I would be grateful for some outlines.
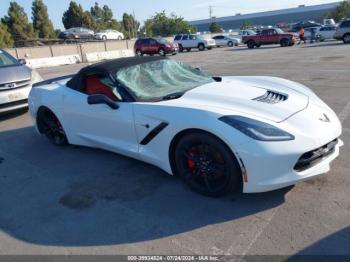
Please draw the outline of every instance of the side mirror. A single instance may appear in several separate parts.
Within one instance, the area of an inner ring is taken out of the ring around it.
[[[105,104],[109,106],[110,108],[115,110],[119,108],[119,106],[116,102],[104,95],[98,94],[94,95],[92,95],[88,96],[87,101],[87,103],[91,105],[98,104]]]
[[[27,63],[25,59],[18,59],[19,64],[24,65],[28,64]]]

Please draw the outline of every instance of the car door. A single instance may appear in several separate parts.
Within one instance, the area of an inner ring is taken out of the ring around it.
[[[221,46],[226,46],[227,44],[227,39],[226,41],[224,36],[217,36],[213,39],[215,39],[216,45]]]
[[[154,39],[150,39],[149,49],[150,51],[148,52],[153,53],[157,53],[158,51],[158,44],[156,40]]]
[[[66,131],[70,143],[100,148],[108,150],[125,155],[133,157],[137,157],[138,153],[138,144],[134,124],[133,103],[119,101],[115,102],[118,108],[112,108],[108,105],[104,103],[92,104],[88,104],[88,97],[92,95],[67,88],[64,98],[64,114],[62,123],[65,129],[67,128],[69,132]]]
[[[181,42],[181,43],[184,49],[185,48],[189,48],[191,47],[190,45],[190,41],[188,37],[190,36],[188,35],[183,35]]]
[[[150,53],[150,39],[146,38],[148,39],[144,39],[142,40],[141,49],[143,53]]]

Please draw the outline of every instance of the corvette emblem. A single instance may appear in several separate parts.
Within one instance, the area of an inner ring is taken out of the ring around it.
[[[329,117],[325,114],[323,114],[323,116],[319,118],[319,120],[325,122],[329,123],[330,121]]]

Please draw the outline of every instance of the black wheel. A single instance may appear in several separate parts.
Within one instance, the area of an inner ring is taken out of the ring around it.
[[[205,48],[204,44],[200,43],[199,45],[198,43],[198,47],[199,51],[204,51],[205,49]]]
[[[190,187],[193,190],[201,194],[209,196],[220,196],[241,188],[242,184],[242,177],[239,165],[235,157],[227,146],[219,139],[214,136],[204,132],[193,132],[182,137],[175,147],[174,161],[176,173],[180,175]]]
[[[143,54],[141,50],[139,49],[137,49],[136,52],[136,56],[143,56]]]
[[[103,41],[106,41],[107,40],[107,36],[105,35],[103,35],[102,38]]]
[[[55,115],[54,113],[47,109],[43,109],[39,111],[38,116],[38,126],[40,131],[54,144],[60,146],[69,144],[64,130],[62,125],[59,120]]]
[[[287,39],[281,39],[280,44],[281,47],[288,47],[289,45],[289,40]]]
[[[346,44],[350,44],[350,34],[345,34],[343,37],[343,42]]]
[[[165,50],[162,48],[161,47],[158,51],[158,54],[161,56],[166,56]]]
[[[186,48],[186,51],[189,52],[191,51],[191,48]]]
[[[180,44],[179,45],[179,52],[181,52],[181,54],[184,50],[183,46]]]
[[[228,44],[229,47],[232,47],[233,46],[233,42],[231,41],[229,41]]]
[[[121,36],[118,36],[118,39],[119,41],[123,39],[122,38]]]
[[[251,40],[247,42],[247,46],[249,49],[253,49],[255,46],[255,42]]]

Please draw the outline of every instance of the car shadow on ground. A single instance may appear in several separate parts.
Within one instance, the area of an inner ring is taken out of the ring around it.
[[[311,261],[336,261],[340,262],[344,261],[349,261],[350,255],[350,226],[343,229],[327,236],[302,250],[295,255],[291,257],[287,260],[288,262]]]
[[[265,50],[272,49],[281,48],[280,45],[271,45],[266,46],[262,46],[258,48],[255,47],[254,49],[249,49],[248,47],[244,46],[235,47],[226,49],[225,51],[252,51]]]
[[[291,188],[260,194],[243,194],[237,193],[221,198],[210,198],[199,195],[189,190],[178,177],[169,176],[159,169],[135,160],[101,150],[74,146],[58,147],[51,144],[44,137],[38,136],[32,127],[0,132],[0,230],[19,240],[42,245],[69,246],[81,246],[123,244],[163,238],[214,224],[226,222],[253,215],[276,207],[284,203],[286,194]]]
[[[1,113],[0,116],[0,122],[8,120],[22,115],[28,112],[28,111],[27,107],[26,109],[22,109],[7,113]]]

